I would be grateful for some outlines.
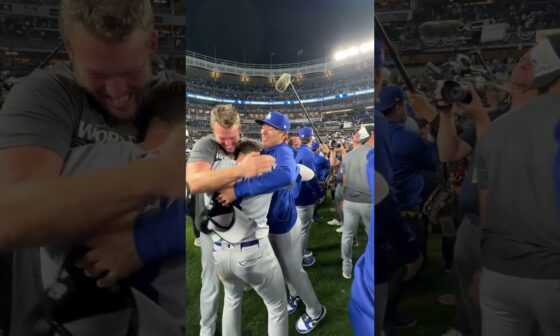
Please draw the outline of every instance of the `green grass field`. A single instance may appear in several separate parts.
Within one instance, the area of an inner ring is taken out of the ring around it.
[[[334,217],[334,212],[330,212],[331,202],[328,198],[320,209],[322,220],[313,225],[308,247],[314,254],[317,260],[313,266],[306,268],[319,299],[327,308],[327,316],[311,335],[324,336],[341,336],[352,335],[347,309],[350,295],[351,281],[343,278],[341,272],[340,241],[341,236],[335,232],[336,227],[325,224]],[[405,297],[401,306],[401,310],[418,318],[418,325],[411,328],[398,331],[397,336],[425,336],[441,335],[452,318],[454,309],[438,304],[437,299],[440,293],[451,290],[449,275],[443,274],[439,248],[439,237],[431,237],[430,242],[430,255],[429,263],[420,277],[414,282],[407,285]],[[194,235],[192,227],[188,222],[187,230],[187,336],[198,336],[200,315],[199,304],[199,295],[201,284],[200,274],[201,270],[200,249],[193,245]],[[242,336],[266,336],[267,315],[265,306],[255,292],[245,293],[242,309]],[[358,238],[359,246],[354,248],[354,262],[364,251],[367,239],[364,229],[360,228]],[[296,312],[289,317],[289,335],[299,335],[295,330],[296,319],[305,311],[301,304]],[[221,335],[221,320],[219,315],[216,335]],[[220,313],[223,299],[220,303]]]

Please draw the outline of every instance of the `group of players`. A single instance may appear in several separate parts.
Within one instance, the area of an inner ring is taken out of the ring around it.
[[[216,329],[219,283],[224,285],[224,303],[222,326],[222,335],[241,335],[241,318],[240,309],[245,285],[251,286],[264,301],[268,312],[268,335],[286,335],[288,331],[288,315],[294,313],[301,301],[305,304],[306,312],[296,321],[296,331],[302,334],[312,332],[326,315],[327,308],[320,303],[304,268],[313,264],[314,257],[307,247],[316,204],[325,195],[316,175],[321,175],[315,162],[326,162],[325,158],[318,159],[314,152],[313,131],[307,127],[300,129],[298,133],[301,144],[297,149],[288,145],[290,122],[284,114],[273,110],[262,120],[255,120],[261,127],[261,142],[240,139],[240,117],[232,105],[218,105],[209,113],[213,134],[197,141],[190,153],[186,171],[189,192],[195,194],[195,226],[201,230],[200,241],[202,256],[202,287],[200,293],[201,323],[201,335],[213,335]],[[343,250],[345,254],[342,274],[352,274],[352,241],[361,215],[369,228],[372,198],[366,172],[368,152],[373,150],[373,127],[364,127],[358,135],[360,148],[352,151],[343,162],[343,169],[353,173],[354,178],[348,178],[345,173],[344,186],[357,194],[344,201],[344,217]],[[234,235],[230,231],[241,226],[246,227]],[[302,170],[311,171],[313,177],[307,176]],[[289,298],[285,289],[287,283]],[[292,144],[299,142],[291,139]]]

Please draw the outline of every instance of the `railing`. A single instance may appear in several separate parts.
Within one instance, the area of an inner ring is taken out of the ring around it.
[[[209,71],[215,71],[221,73],[227,73],[242,76],[265,77],[276,77],[285,72],[295,75],[304,75],[312,73],[324,72],[339,67],[366,61],[371,61],[373,67],[373,53],[361,54],[355,57],[337,61],[332,58],[325,58],[309,61],[296,63],[276,64],[261,64],[243,63],[225,60],[204,55],[186,50],[186,65],[205,69]]]

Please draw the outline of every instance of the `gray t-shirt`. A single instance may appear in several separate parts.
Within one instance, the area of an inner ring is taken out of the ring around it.
[[[478,144],[476,160],[479,187],[484,190],[488,190],[487,218],[482,243],[482,254],[485,267],[496,272],[519,277],[542,279],[560,279],[560,212],[558,208],[554,186],[554,158],[558,148],[554,138],[555,125],[559,122],[560,95],[549,94],[537,98],[523,106],[502,116],[492,124]]]
[[[359,203],[371,203],[371,192],[369,188],[367,173],[366,169],[368,152],[374,147],[370,145],[363,145],[358,148],[353,150],[347,154],[341,165],[342,174],[345,176],[346,182],[346,187],[344,191],[344,200]]]
[[[240,201],[240,207],[242,211],[248,218],[251,222],[251,228],[247,233],[246,237],[241,241],[245,241],[255,239],[260,239],[268,237],[269,227],[267,223],[267,217],[272,197],[272,193],[268,193],[245,198]],[[212,170],[216,170],[229,167],[236,165],[235,160],[221,160],[215,162],[213,165]],[[218,241],[222,239],[216,234],[212,234],[214,241]],[[212,193],[208,193],[206,198],[209,202],[212,196]]]
[[[132,123],[115,123],[110,120],[91,95],[78,85],[69,63],[62,63],[33,71],[30,75],[22,79],[11,90],[0,111],[0,150],[18,146],[32,146],[50,150],[63,159],[73,150],[85,145],[99,143],[111,143],[135,140],[136,130]],[[24,321],[24,317],[37,302],[42,295],[43,285],[40,249],[19,249],[14,254],[14,281],[12,327],[12,334],[17,335],[30,334],[29,324]],[[154,78],[154,82],[165,78],[167,74],[159,74]]]
[[[193,147],[186,165],[196,162],[206,162],[213,166],[215,161],[226,160],[233,160],[233,154],[226,153],[223,149],[215,140],[212,134],[198,140]],[[194,194],[195,204],[195,213],[194,224],[200,231],[201,225],[201,215],[205,207],[203,194]]]

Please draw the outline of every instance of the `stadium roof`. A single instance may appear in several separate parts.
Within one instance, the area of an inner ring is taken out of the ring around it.
[[[240,62],[263,64],[275,64],[292,63],[318,59],[330,56],[337,50],[361,43],[373,37],[373,0],[284,0],[280,1],[246,0],[188,0],[187,5],[187,50],[214,57]]]

